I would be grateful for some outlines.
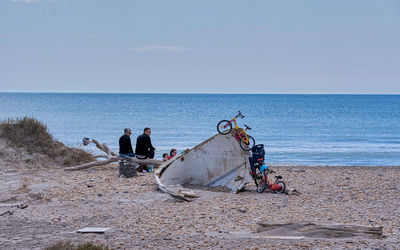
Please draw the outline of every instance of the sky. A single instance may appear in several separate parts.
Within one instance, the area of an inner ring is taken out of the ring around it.
[[[74,92],[159,93],[201,93],[342,94],[400,94],[400,0],[338,0],[332,1],[310,0],[288,0],[284,1],[260,0],[243,1],[209,0],[145,0],[0,0],[0,92]]]

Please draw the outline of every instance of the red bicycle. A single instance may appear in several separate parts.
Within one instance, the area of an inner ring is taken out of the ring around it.
[[[268,178],[268,174],[271,173],[276,173],[276,172],[270,169],[265,165],[261,167],[256,169],[259,169],[259,172],[257,174],[253,175],[254,180],[257,186],[257,191],[258,193],[262,193],[267,188],[275,192],[276,193],[284,193],[286,189],[286,185],[284,181],[282,181],[282,176],[275,176],[275,182],[271,183]]]

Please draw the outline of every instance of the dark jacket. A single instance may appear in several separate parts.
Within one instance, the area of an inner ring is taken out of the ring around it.
[[[135,154],[138,155],[148,156],[150,150],[152,150],[156,149],[152,146],[150,137],[148,135],[144,134],[141,135],[137,137],[136,145]]]
[[[119,142],[119,153],[122,154],[126,154],[133,153],[133,149],[132,148],[130,136],[126,135],[124,135],[120,137]]]

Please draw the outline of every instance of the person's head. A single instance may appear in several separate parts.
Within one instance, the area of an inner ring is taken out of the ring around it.
[[[163,160],[164,159],[168,157],[168,154],[167,153],[163,153],[162,158],[163,156]]]
[[[130,128],[125,128],[124,131],[124,135],[126,135],[130,136],[132,133]]]
[[[147,127],[144,129],[144,134],[148,135],[149,137],[151,133],[151,129]]]
[[[177,150],[175,149],[171,149],[170,154],[171,156],[175,156],[177,154]]]

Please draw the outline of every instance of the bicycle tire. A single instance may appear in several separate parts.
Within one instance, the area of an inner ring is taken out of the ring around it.
[[[252,136],[248,135],[248,137],[249,143],[244,142],[241,138],[240,142],[240,146],[243,150],[248,151],[249,151],[253,148],[255,144],[255,140]]]
[[[229,133],[232,129],[232,125],[230,121],[226,120],[222,120],[218,123],[217,128],[217,130],[220,134],[225,135]],[[227,130],[224,130],[225,129]]]
[[[286,185],[285,182],[281,181],[279,181],[275,183],[278,184],[282,186],[282,189],[278,191],[279,190],[275,190],[275,193],[284,193],[286,189]]]
[[[257,171],[256,169],[256,174],[255,174],[252,176],[255,183],[257,187],[258,187],[258,186],[261,181],[262,177],[262,173],[258,172]]]
[[[257,188],[259,184],[259,182],[257,182],[257,179],[255,175],[253,178]]]
[[[267,184],[266,179],[266,171],[263,171],[262,176],[262,178],[257,186],[257,192],[259,193],[263,193],[266,188]]]

